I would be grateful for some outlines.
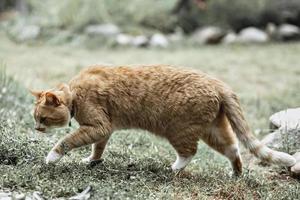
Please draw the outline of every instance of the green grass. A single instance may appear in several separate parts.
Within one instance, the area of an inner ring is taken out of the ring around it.
[[[83,148],[70,153],[60,162],[55,166],[46,166],[43,159],[54,143],[66,132],[71,132],[69,128],[59,130],[55,136],[49,138],[38,135],[32,130],[34,125],[32,116],[33,98],[28,95],[26,87],[43,88],[55,85],[61,81],[67,81],[84,66],[99,63],[124,64],[151,63],[164,63],[200,69],[221,78],[231,85],[240,97],[247,118],[253,129],[266,129],[268,125],[268,118],[270,114],[281,109],[299,106],[300,98],[298,87],[300,83],[300,69],[297,65],[300,51],[300,44],[273,44],[267,45],[202,47],[188,46],[183,48],[175,47],[168,50],[123,48],[90,50],[67,46],[63,47],[51,46],[33,46],[17,45],[9,41],[4,37],[0,37],[0,62],[6,63],[7,74],[14,75],[15,79],[8,78],[1,69],[0,88],[0,190],[6,188],[11,190],[24,192],[41,191],[46,198],[69,197],[82,190],[89,185],[93,186],[92,195],[93,199],[110,197],[114,199],[255,199],[299,199],[299,181],[289,177],[287,170],[279,167],[265,167],[254,165],[247,152],[243,152],[244,164],[244,172],[242,177],[233,179],[230,175],[231,169],[227,160],[201,143],[197,154],[184,173],[176,175],[170,171],[170,165],[175,159],[174,151],[165,140],[139,131],[122,131],[115,133],[109,142],[103,156],[103,162],[95,166],[88,166],[80,163],[80,159],[89,155],[89,148]]]

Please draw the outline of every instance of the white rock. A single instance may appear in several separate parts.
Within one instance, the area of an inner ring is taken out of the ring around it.
[[[22,200],[26,198],[26,195],[22,193],[21,194],[17,194],[14,196],[15,200]]]
[[[10,192],[1,192],[0,190],[0,200],[12,200],[12,193]]]
[[[149,41],[148,42],[148,38],[147,37],[143,35],[139,35],[139,36],[134,37],[131,42],[131,46],[132,45],[136,47],[140,47],[147,46]]]
[[[282,147],[282,145],[280,141],[281,137],[280,133],[278,131],[274,131],[276,132],[273,132],[265,136],[261,141],[262,143],[272,147],[278,149]]]
[[[288,147],[292,152],[296,152],[300,150],[300,108],[296,108],[292,109],[289,109],[278,112],[274,114],[270,117],[270,121],[271,127],[275,127],[276,130],[272,133],[269,134],[263,138],[262,142],[267,145],[273,148],[279,149],[286,148]]]
[[[300,38],[300,28],[294,25],[288,24],[283,24],[279,26],[277,33],[280,39],[287,40],[291,39],[295,39]]]
[[[300,152],[295,152],[297,153],[293,154],[293,157],[297,160],[295,161],[300,162]]]
[[[108,37],[113,36],[115,36],[120,33],[120,31],[119,27],[114,24],[109,24],[109,23],[107,24],[102,24],[94,25],[90,25],[85,28],[85,33],[89,34],[90,35],[100,35]]]
[[[169,45],[169,41],[168,40],[163,34],[157,33],[153,35],[150,40],[150,46],[157,47],[161,47],[165,48]]]
[[[270,147],[275,149],[280,150],[288,148],[291,152],[295,152],[300,150],[300,130],[284,130],[280,128],[280,129],[277,130],[265,136],[261,141],[264,145],[265,144]]]
[[[300,162],[298,162],[292,167],[291,168],[291,172],[296,175],[300,175]]]
[[[237,41],[237,35],[238,34],[231,32],[227,34],[226,35],[223,39],[222,42],[225,44],[229,44],[233,43]]]
[[[202,44],[215,44],[220,43],[225,34],[224,33],[219,27],[210,26],[208,27],[201,28],[196,30],[192,36],[193,39]]]
[[[271,123],[278,127],[288,130],[296,129],[300,129],[300,108],[294,108],[292,109],[287,109],[276,113],[272,115],[269,119]]]
[[[35,25],[27,25],[22,28],[17,36],[17,39],[21,41],[32,40],[36,39],[39,36],[40,32],[40,27]]]
[[[263,31],[254,27],[249,27],[244,29],[239,33],[238,37],[238,41],[244,43],[252,42],[255,43],[264,43],[270,40],[267,34]]]
[[[35,191],[35,193],[34,191],[32,195],[34,200],[43,200],[45,199],[41,196],[41,192]]]
[[[124,34],[118,34],[116,38],[116,40],[117,44],[122,45],[128,45],[132,42],[133,38],[132,36]]]

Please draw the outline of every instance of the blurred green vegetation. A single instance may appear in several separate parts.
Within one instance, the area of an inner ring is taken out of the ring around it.
[[[100,1],[96,0],[47,0],[43,1],[35,0],[23,0],[27,6],[27,11],[18,15],[13,18],[0,24],[12,40],[16,42],[25,42],[31,44],[41,44],[45,42],[51,44],[62,44],[69,43],[82,45],[91,48],[99,47],[99,43],[103,46],[112,47],[116,46],[116,42],[115,38],[101,36],[100,34],[95,37],[90,37],[85,31],[88,26],[108,23],[117,25],[123,33],[133,36],[141,35],[149,37],[155,33],[160,32],[165,34],[178,33],[184,33],[188,35],[194,32],[196,29],[207,26],[219,26],[225,33],[231,31],[238,32],[247,27],[253,26],[265,30],[269,22],[277,25],[286,23],[300,26],[300,1],[296,0],[208,0],[205,8],[201,8],[197,5],[196,0],[187,0],[187,6],[183,7],[174,13],[174,8],[178,0],[151,0],[146,1],[134,0],[104,0]],[[18,35],[23,32],[28,33],[22,29],[29,25],[34,25],[35,31],[38,31],[38,36],[31,40],[21,40]]]
[[[38,16],[39,23],[45,27],[57,27],[63,29],[70,29],[76,31],[82,31],[84,27],[90,24],[113,23],[125,28],[136,30],[135,27],[139,26],[143,26],[143,24],[160,27],[164,29],[165,23],[170,23],[175,19],[168,15],[175,1],[173,0],[157,0],[151,1],[129,0],[104,0],[100,1],[96,0],[67,0],[63,1],[57,0],[47,1],[29,0],[29,4],[32,9],[31,16]],[[145,26],[144,28],[149,28]]]
[[[288,23],[300,25],[300,2],[296,0],[208,0],[206,8],[199,8],[194,0],[188,0],[187,6],[182,8],[175,14],[172,11],[178,1],[176,0],[153,0],[149,1],[131,0],[104,0],[100,1],[96,0],[47,0],[43,1],[35,0],[26,0],[28,9],[28,15],[19,16],[24,20],[28,20],[41,26],[45,29],[66,29],[81,33],[85,27],[90,24],[114,23],[122,27],[125,32],[140,34],[146,31],[161,31],[166,33],[174,31],[177,27],[181,27],[187,33],[191,32],[197,28],[206,25],[217,25],[226,28],[238,31],[243,28],[249,26],[255,26],[264,28],[268,22],[272,22],[276,24],[283,23]]]

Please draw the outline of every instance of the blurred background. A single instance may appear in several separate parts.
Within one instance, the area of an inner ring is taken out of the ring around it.
[[[174,0],[153,0],[149,1],[133,0],[67,0],[63,1],[57,0],[0,0],[0,13],[1,27],[9,38],[15,42],[32,44],[41,43],[63,45],[68,44],[76,46],[85,46],[89,48],[124,46],[145,47],[159,47],[166,48],[172,45],[189,41],[194,44],[224,44],[242,42],[252,42],[263,43],[271,41],[287,41],[300,40],[300,0]]]

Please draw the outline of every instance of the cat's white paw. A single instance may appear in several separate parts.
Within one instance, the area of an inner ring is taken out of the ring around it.
[[[91,156],[89,156],[87,157],[82,159],[81,162],[83,163],[87,163],[87,164],[92,162],[93,160]]]
[[[89,164],[93,162],[101,161],[101,159],[93,159],[93,157],[92,156],[88,156],[88,157],[82,159],[81,162],[84,163]]]
[[[185,157],[177,156],[177,159],[176,160],[171,167],[174,172],[180,171],[181,170],[186,167],[186,166],[191,160],[193,156],[187,157],[187,158]]]
[[[51,150],[48,154],[46,158],[46,164],[52,163],[56,163],[57,162],[64,156],[60,154],[53,150]]]

